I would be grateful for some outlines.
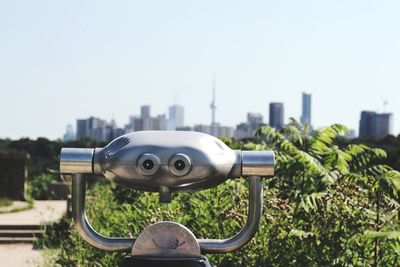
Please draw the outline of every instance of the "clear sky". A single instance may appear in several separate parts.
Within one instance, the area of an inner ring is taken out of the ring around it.
[[[75,120],[93,115],[107,119],[114,117],[120,126],[126,123],[129,115],[138,114],[141,104],[151,104],[153,114],[165,113],[174,100],[185,107],[185,122],[190,125],[210,122],[210,111],[212,76],[216,72],[217,100],[217,121],[225,125],[234,126],[245,119],[247,111],[260,112],[267,118],[269,101],[284,101],[286,119],[292,116],[299,118],[301,110],[301,91],[312,92],[312,124],[318,127],[338,122],[357,129],[361,110],[383,111],[383,102],[387,99],[386,111],[394,112],[394,133],[398,134],[400,130],[400,1],[335,0],[329,1],[284,1],[185,0],[151,1],[0,1],[0,138],[28,136],[34,138],[41,136],[52,138],[61,137],[68,123],[75,125]]]

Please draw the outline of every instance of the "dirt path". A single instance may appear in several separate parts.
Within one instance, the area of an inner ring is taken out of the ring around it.
[[[31,209],[19,212],[8,213],[0,214],[0,225],[25,225],[23,224],[31,225],[46,224],[58,221],[66,211],[66,201],[62,200],[56,200],[52,201],[34,201],[34,207]]]
[[[17,212],[0,214],[0,225],[40,225],[47,224],[58,221],[65,214],[67,205],[65,201],[35,201],[33,209]],[[0,267],[30,267],[43,266],[45,259],[43,250],[38,250],[34,249],[32,244],[14,243],[16,244],[0,244]]]
[[[43,260],[40,250],[34,250],[32,244],[0,244],[0,266],[5,267],[23,267],[42,266],[41,263]]]

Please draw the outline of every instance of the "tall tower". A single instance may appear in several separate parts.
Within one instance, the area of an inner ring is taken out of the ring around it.
[[[302,114],[300,120],[300,122],[304,125],[311,125],[311,94],[308,94],[304,92],[302,94]]]
[[[176,104],[175,104],[169,107],[169,118],[172,128],[174,128],[173,130],[178,127],[183,127],[184,125],[184,107]]]
[[[212,113],[212,117],[211,126],[214,126],[216,124],[215,117],[216,107],[217,109],[215,91],[216,90],[215,85],[215,74],[213,77],[212,94],[212,101],[210,105],[210,106]]]
[[[278,102],[274,102],[269,104],[269,123],[271,127],[278,129],[282,129],[284,125],[284,107],[283,103]]]
[[[361,117],[359,127],[359,137],[373,137],[378,139],[383,138],[392,133],[392,113],[378,113],[371,111],[361,111]]]

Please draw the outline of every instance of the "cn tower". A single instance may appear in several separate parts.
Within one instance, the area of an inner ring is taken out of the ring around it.
[[[215,79],[215,75],[213,76],[212,93],[212,101],[210,105],[211,111],[212,111],[212,115],[211,126],[214,126],[216,123],[215,118],[217,105],[216,102],[216,98],[215,93],[216,95]]]

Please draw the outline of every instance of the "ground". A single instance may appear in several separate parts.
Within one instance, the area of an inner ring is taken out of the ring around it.
[[[67,205],[65,201],[35,201],[32,209],[18,212],[0,214],[0,225],[39,225],[47,224],[58,221],[65,213]],[[45,251],[34,249],[32,244],[15,243],[17,244],[0,244],[0,267],[20,267],[43,266],[53,266],[51,265],[45,264]]]
[[[43,259],[42,251],[33,249],[33,244],[0,244],[0,257],[1,261],[0,265],[6,267],[21,267],[42,266]]]

